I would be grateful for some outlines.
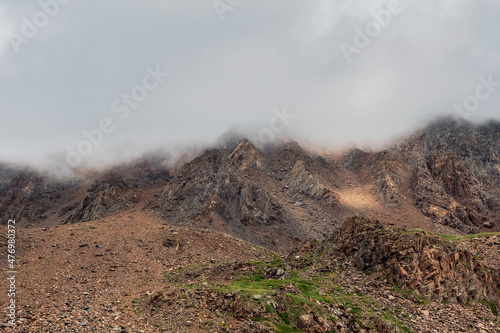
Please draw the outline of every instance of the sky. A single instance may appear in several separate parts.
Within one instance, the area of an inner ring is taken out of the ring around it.
[[[389,0],[206,0],[202,1],[62,0],[0,0],[0,160],[27,161],[48,158],[58,159],[71,166],[117,159],[154,149],[213,143],[230,128],[249,129],[254,140],[265,142],[286,133],[311,144],[335,147],[354,144],[361,146],[380,145],[415,130],[435,118],[450,115],[477,121],[499,119],[500,85],[500,3],[496,0]]]

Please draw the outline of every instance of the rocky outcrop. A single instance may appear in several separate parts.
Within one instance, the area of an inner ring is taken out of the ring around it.
[[[294,166],[290,173],[286,175],[285,179],[288,187],[313,199],[320,200],[325,204],[333,207],[338,204],[338,200],[332,187],[322,183],[319,177],[310,173],[306,167],[304,161],[300,159]]]
[[[468,233],[476,233],[483,225],[493,227],[500,219],[498,212],[500,205],[500,123],[493,122],[478,126],[461,120],[443,119],[431,124],[411,137],[398,143],[391,150],[403,161],[414,168],[413,187],[415,203],[422,213],[440,223]]]
[[[446,241],[437,236],[420,231],[410,231],[396,230],[383,226],[380,222],[361,218],[353,218],[345,223],[332,237],[318,244],[308,244],[302,248],[302,252],[311,251],[318,254],[326,251],[330,257],[342,257],[351,261],[358,269],[371,272],[376,276],[389,279],[404,289],[411,290],[425,298],[434,298],[448,302],[455,302],[465,305],[469,299],[486,300],[499,306],[500,271],[495,267],[491,267],[481,262],[474,254],[452,242]]]
[[[488,220],[488,208],[483,202],[484,194],[480,184],[474,176],[468,172],[455,155],[447,156],[442,155],[438,156],[427,157],[426,163],[421,163],[417,164],[413,181],[414,193],[416,204],[425,215],[432,218],[439,223],[453,227],[467,233],[477,233],[481,225]]]
[[[407,181],[411,176],[411,171],[408,166],[394,156],[394,154],[388,151],[383,151],[376,154],[373,157],[374,162],[371,168],[371,171],[374,176],[374,184],[379,197],[388,204],[395,206],[403,202],[407,199],[404,192],[407,185]]]
[[[104,181],[96,182],[88,189],[87,194],[74,210],[72,208],[75,206],[71,204],[62,209],[64,212],[73,210],[69,216],[64,221],[64,223],[72,223],[83,222],[103,218],[132,207],[141,200],[135,193],[134,189],[120,178],[114,177]]]
[[[10,219],[14,219],[18,221],[20,225],[37,224],[46,219],[50,211],[54,204],[61,200],[63,191],[68,188],[73,187],[75,183],[66,183],[54,179],[31,170],[11,170],[10,176],[4,178],[1,183],[0,202],[0,220],[4,223]]]
[[[297,144],[288,144],[273,152],[257,150],[249,140],[245,139],[236,144],[207,151],[181,168],[160,193],[145,208],[154,211],[162,218],[177,225],[195,225],[222,231],[269,248],[290,250],[302,240],[312,237],[317,237],[332,231],[334,226],[310,228],[316,223],[315,215],[310,213],[304,201],[318,202],[321,207],[328,206],[330,210],[335,206],[336,200],[332,188],[322,183],[322,179],[311,170],[314,166],[310,159]],[[331,211],[321,211],[322,216],[331,216]],[[295,211],[298,207],[305,211],[299,216]],[[292,161],[297,161],[290,167]]]

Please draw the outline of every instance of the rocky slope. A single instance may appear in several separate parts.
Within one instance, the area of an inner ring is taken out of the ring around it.
[[[199,157],[183,166],[170,182],[146,208],[155,212],[170,223],[182,225],[196,225],[230,233],[236,236],[270,248],[290,250],[301,240],[311,238],[322,237],[332,231],[335,225],[336,217],[334,210],[335,198],[331,182],[325,182],[309,168],[306,167],[306,163],[312,167],[319,163],[311,157],[296,144],[280,146],[271,152],[260,152],[246,138],[233,149],[213,149],[206,152]]]
[[[21,222],[20,225],[35,224],[39,224],[44,222],[52,212],[52,208],[60,203],[65,195],[74,191],[78,188],[79,184],[78,178],[68,181],[61,181],[40,173],[28,168],[18,168],[4,165],[0,170],[0,219],[4,225],[8,219],[15,219]]]
[[[319,243],[315,242],[302,247],[320,257],[325,251],[328,256],[350,259],[357,269],[368,271],[378,278],[384,277],[403,288],[414,291],[419,295],[426,298],[434,298],[440,301],[465,305],[470,299],[485,300],[500,306],[500,273],[496,260],[483,261],[477,249],[473,252],[463,246],[466,242],[450,242],[437,235],[432,235],[420,230],[404,231],[384,227],[380,222],[361,218],[353,218],[347,222],[329,238]],[[498,236],[492,234],[490,238],[486,238],[498,252],[500,242]],[[299,254],[305,250],[298,250]]]
[[[500,221],[499,211],[500,207],[500,123],[492,122],[480,126],[476,126],[461,120],[452,120],[448,119],[433,123],[409,138],[394,146],[392,150],[414,169],[413,184],[414,196],[416,204],[423,213],[438,222],[469,233],[476,232],[482,227],[492,228]]]
[[[329,239],[307,242],[287,256],[282,256],[231,236],[201,229],[167,226],[163,221],[148,213],[141,212],[133,216],[119,214],[112,218],[72,225],[42,228],[34,227],[18,233],[18,319],[16,329],[0,323],[4,332],[319,332],[464,332],[497,333],[500,329],[498,313],[498,277],[500,257],[500,234],[488,234],[471,237],[443,236],[416,230],[410,231],[390,228],[376,221],[359,217],[348,220]],[[3,316],[7,299],[6,284],[0,284],[0,303]],[[0,260],[4,260],[6,245],[0,241]],[[431,281],[435,283],[434,288],[428,288]],[[464,257],[457,261],[456,254]]]
[[[401,140],[386,150],[379,152],[366,152],[355,149],[343,155],[317,155],[304,149],[292,141],[256,148],[250,141],[233,136],[216,146],[201,152],[194,159],[188,154],[175,163],[165,155],[154,155],[104,171],[80,172],[79,178],[62,180],[32,170],[20,169],[7,165],[0,165],[0,215],[2,224],[14,217],[23,225],[49,226],[99,219],[127,211],[148,210],[172,224],[183,226],[196,226],[230,234],[274,250],[287,252],[305,240],[326,237],[338,227],[340,221],[357,214],[375,218],[387,223],[403,227],[446,233],[471,233],[500,230],[500,155],[500,124],[474,125],[462,121],[445,119],[435,122],[408,138]]]
[[[440,236],[419,231],[408,232],[385,227],[376,221],[360,218],[355,218],[348,221],[328,239],[310,242],[292,252],[287,258],[253,262],[183,268],[170,272],[166,277],[164,289],[140,300],[135,308],[157,326],[168,332],[187,330],[195,332],[393,332],[496,332],[500,329],[498,317],[499,296],[498,292],[499,272],[496,266],[500,253],[499,235],[486,235],[477,238],[446,240]],[[494,241],[496,257],[491,262],[480,259],[466,249],[471,240],[485,244]]]

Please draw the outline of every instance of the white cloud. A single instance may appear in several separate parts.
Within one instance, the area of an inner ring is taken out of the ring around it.
[[[89,1],[71,1],[41,34],[19,53],[0,62],[0,74],[9,80],[0,80],[0,134],[17,140],[0,140],[0,157],[9,158],[14,154],[29,155],[38,152],[63,150],[83,139],[82,130],[95,128],[103,117],[113,117],[109,103],[137,85],[144,75],[144,67],[158,64],[171,74],[162,86],[151,94],[125,121],[117,123],[117,128],[96,151],[103,152],[131,141],[139,149],[147,149],[153,141],[159,144],[183,141],[206,142],[216,138],[234,123],[269,123],[273,109],[285,106],[298,117],[289,128],[314,141],[340,144],[353,141],[360,144],[381,141],[421,124],[422,120],[444,115],[447,108],[472,93],[478,76],[491,74],[500,81],[500,46],[496,41],[500,27],[500,5],[493,1],[443,0],[401,1],[410,5],[387,26],[351,64],[347,64],[339,48],[339,42],[353,42],[356,26],[363,27],[368,20],[372,20],[371,11],[387,7],[388,0],[309,0],[266,0],[244,1],[221,22],[210,0],[202,5],[186,2],[139,2],[131,0]],[[38,8],[22,6],[18,0],[6,0],[9,11],[0,8],[0,32],[8,31],[9,19],[19,24],[23,16],[29,17]],[[477,111],[477,117],[499,117],[500,90]]]
[[[7,22],[7,17],[5,8],[3,8],[0,4],[0,60],[8,46],[8,37],[7,37],[10,32],[10,27]]]
[[[336,5],[337,0],[317,0],[317,5],[313,12],[311,19],[312,25],[312,32],[313,36],[322,36],[330,32],[337,22],[341,15],[339,10]]]

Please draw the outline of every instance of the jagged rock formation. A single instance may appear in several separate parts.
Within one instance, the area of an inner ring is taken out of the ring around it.
[[[70,215],[65,219],[65,223],[83,222],[103,218],[132,207],[141,200],[135,193],[134,188],[129,185],[120,178],[114,177],[111,179],[95,183],[88,189],[88,193],[75,209],[75,204],[67,206],[62,209],[63,214],[67,211],[72,211]]]
[[[63,182],[50,177],[28,169],[18,169],[6,167],[2,169],[0,179],[0,219],[2,224],[6,224],[7,220],[14,219],[18,221],[20,226],[39,223],[48,217],[54,204],[60,201],[65,190],[74,188],[76,184],[73,182]]]
[[[432,298],[447,302],[453,302],[465,305],[470,299],[479,300],[485,300],[500,306],[500,271],[496,265],[490,265],[480,262],[479,258],[466,249],[453,242],[447,241],[436,235],[431,235],[422,231],[413,231],[407,232],[386,227],[377,221],[361,218],[352,218],[329,238],[319,243],[314,242],[307,244],[294,254],[299,255],[305,252],[311,252],[318,256],[329,258],[343,257],[350,260],[356,268],[373,273],[374,277],[386,278],[403,288],[411,290],[428,299]]]
[[[301,241],[329,236],[343,219],[357,214],[380,219],[387,223],[421,228],[432,231],[473,233],[500,230],[500,124],[492,123],[479,126],[457,120],[440,120],[381,152],[365,152],[355,149],[342,156],[334,155],[319,156],[305,150],[296,142],[288,141],[257,148],[249,141],[233,133],[215,147],[201,152],[194,159],[192,151],[175,164],[169,156],[154,155],[104,171],[83,173],[78,180],[57,180],[37,172],[0,165],[0,214],[1,219],[19,218],[29,224],[52,225],[63,223],[73,223],[100,218],[128,210],[141,210],[145,207],[172,224],[197,226],[224,232],[275,249],[289,251]]]
[[[500,124],[493,122],[484,125],[476,126],[464,121],[447,119],[433,123],[410,138],[395,145],[392,150],[414,169],[413,186],[415,203],[422,213],[441,223],[468,233],[473,233],[478,231],[481,226],[492,227],[499,221],[500,195]]]
[[[147,207],[157,212],[164,220],[182,225],[195,224],[226,232],[259,244],[275,248],[282,246],[289,249],[305,236],[319,235],[317,230],[306,230],[292,210],[298,198],[309,197],[314,200],[320,197],[327,199],[334,196],[321,186],[318,179],[310,175],[301,167],[301,153],[294,155],[298,161],[295,170],[297,178],[290,178],[286,168],[277,170],[271,166],[273,162],[269,156],[277,157],[272,154],[268,155],[257,150],[246,138],[238,144],[234,150],[224,149],[213,149],[206,152],[191,162],[187,163]],[[288,147],[283,148],[286,152]]]
[[[304,161],[298,161],[289,174],[285,178],[289,188],[292,188],[313,199],[323,201],[325,205],[335,206],[337,203],[337,199],[333,187],[323,184],[318,176],[310,173],[305,165]]]

